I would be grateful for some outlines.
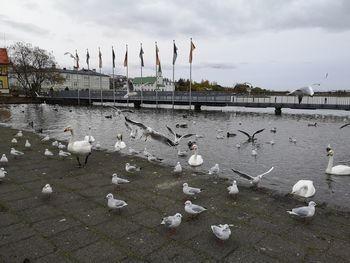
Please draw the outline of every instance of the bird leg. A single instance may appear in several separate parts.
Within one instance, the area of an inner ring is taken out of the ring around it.
[[[82,165],[81,164],[78,156],[76,157],[78,162],[78,166],[80,169]]]
[[[86,156],[84,164],[85,166],[87,163],[88,157],[92,154],[90,153]]]

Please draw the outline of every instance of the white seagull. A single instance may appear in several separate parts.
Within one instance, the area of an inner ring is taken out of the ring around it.
[[[161,225],[165,225],[167,228],[174,229],[178,227],[181,223],[182,217],[183,216],[179,213],[174,214],[176,215],[164,217],[161,222]]]
[[[7,171],[4,171],[6,170],[2,167],[0,170],[0,181],[2,181],[5,177],[7,173]]]
[[[250,180],[250,182],[253,186],[257,186],[260,181],[264,175],[265,175],[271,172],[274,168],[275,167],[271,167],[267,172],[260,174],[256,176],[255,177],[239,171],[237,170],[235,170],[231,168],[232,171],[236,173],[242,177],[246,178],[246,179]]]
[[[112,176],[112,184],[118,185],[121,184],[129,183],[130,182],[129,180],[118,177],[119,176],[115,173],[113,173]]]
[[[174,168],[174,173],[178,174],[182,172],[182,167],[180,163],[181,162],[177,162],[177,163]]]
[[[137,165],[131,165],[128,163],[126,163],[125,168],[125,169],[127,172],[131,172],[140,171],[141,169],[142,168],[135,166]]]
[[[27,139],[24,146],[26,147],[24,148],[31,148],[31,145]]]
[[[44,154],[46,157],[51,157],[55,155],[50,151],[47,149],[45,149]]]
[[[66,145],[65,145],[60,142],[59,141],[58,148],[58,149],[62,150],[66,148]]]
[[[70,152],[66,152],[62,150],[59,150],[59,151],[58,155],[63,158],[70,156],[71,156],[71,153]]]
[[[21,130],[20,131],[19,130],[15,136],[15,137],[19,137],[17,138],[22,137],[23,137],[23,134]]]
[[[193,136],[195,136],[195,134],[186,134],[182,135],[178,134],[171,129],[171,128],[166,125],[166,127],[170,133],[174,136],[174,143],[178,144],[179,143],[181,139],[186,138]]]
[[[128,205],[125,201],[121,200],[115,199],[112,193],[109,193],[106,197],[108,200],[107,204],[110,210],[115,210],[119,209],[118,210]]]
[[[208,174],[211,175],[218,175],[220,171],[219,165],[217,164],[214,165],[214,166],[209,169]]]
[[[138,151],[130,147],[129,148],[128,150],[129,154],[134,155],[140,154],[141,152],[142,151]]]
[[[10,154],[14,156],[16,159],[17,156],[21,156],[25,154],[24,153],[15,149],[16,148],[11,148]]]
[[[187,184],[189,183],[183,183],[183,193],[187,195],[194,196],[194,195],[199,193],[203,191],[203,189],[199,188],[191,187]]]
[[[54,147],[58,147],[59,144],[57,140],[53,142],[52,143],[53,148]]]
[[[235,179],[232,183],[232,185],[228,186],[227,189],[229,194],[232,195],[237,195],[239,192],[237,185],[237,183]]]
[[[53,190],[51,186],[49,185],[51,184],[46,184],[42,189],[42,194],[45,195],[51,195],[53,192]]]
[[[88,130],[89,128],[89,135],[86,135],[84,138],[84,140],[90,143],[91,144],[95,142],[95,138],[91,135],[91,127],[89,126]]]
[[[9,163],[8,162],[8,157],[7,159],[6,154],[3,154],[0,160],[0,163],[5,164]]]
[[[297,217],[305,218],[309,218],[313,216],[315,212],[315,208],[316,204],[314,201],[310,201],[308,205],[309,206],[297,207],[299,208],[294,208],[290,211],[287,211],[289,214],[299,216]]]
[[[197,215],[207,210],[207,208],[194,204],[192,204],[192,202],[188,200],[185,203],[185,208],[184,208],[187,213],[193,215]]]
[[[50,140],[50,139],[49,135],[46,135],[45,137],[41,139],[42,142],[46,142]]]
[[[220,225],[211,225],[211,229],[213,233],[217,238],[221,240],[225,240],[229,239],[230,235],[231,235],[231,231],[229,225],[227,224],[221,225],[223,224],[218,224]]]
[[[248,142],[253,142],[258,139],[255,138],[255,135],[260,133],[266,129],[261,129],[259,130],[258,130],[251,135],[244,131],[240,130],[237,130],[240,132],[244,134],[248,137]]]
[[[288,95],[296,95],[298,98],[299,105],[301,103],[303,96],[308,96],[313,97],[314,93],[313,88],[311,87],[316,86],[320,86],[320,84],[318,83],[314,83],[316,84],[309,85],[292,91],[287,94]]]
[[[12,144],[16,145],[18,142],[16,138],[13,138],[11,141]]]
[[[183,157],[187,156],[187,151],[181,151],[179,148],[177,154],[179,157]]]

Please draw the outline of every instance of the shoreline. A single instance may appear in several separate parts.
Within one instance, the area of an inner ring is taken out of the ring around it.
[[[85,168],[76,168],[76,159],[60,160],[57,156],[58,150],[51,146],[51,142],[43,144],[37,134],[26,131],[15,148],[26,153],[22,158],[15,159],[8,154],[11,147],[10,141],[18,130],[6,127],[0,127],[1,137],[0,144],[1,154],[5,152],[9,159],[9,164],[4,168],[9,173],[0,185],[0,211],[1,215],[0,230],[0,259],[4,262],[22,262],[26,256],[35,262],[46,262],[53,258],[58,262],[84,262],[88,257],[94,262],[131,262],[135,261],[162,262],[169,262],[176,258],[178,262],[218,261],[225,262],[252,262],[256,261],[269,262],[287,261],[298,262],[323,261],[346,262],[350,255],[346,247],[350,246],[349,225],[350,213],[320,203],[316,208],[316,214],[308,225],[286,214],[286,210],[305,204],[289,196],[280,195],[266,189],[253,190],[249,188],[239,186],[240,192],[237,199],[230,198],[226,192],[227,181],[220,179],[216,181],[186,169],[181,176],[174,176],[171,166],[152,164],[143,158],[105,151],[93,151]],[[183,181],[206,190],[190,200],[194,203],[208,207],[208,211],[195,220],[188,221],[183,206],[185,197],[182,192]],[[168,231],[159,225],[161,218],[179,212],[185,216],[175,235],[169,235]],[[210,224],[233,224],[231,238],[222,244],[218,242],[210,230]],[[105,197],[109,192],[128,202],[128,206],[119,213],[108,212]],[[123,178],[129,179],[132,183],[115,187],[111,185],[111,175],[115,172]],[[41,188],[47,183],[51,183],[54,193],[48,200],[41,196]],[[133,174],[126,173],[124,169],[126,162],[142,166],[141,171]],[[51,159],[45,158],[43,154],[45,148],[52,150],[56,156]],[[32,143],[32,150],[26,151],[23,146],[26,138]]]

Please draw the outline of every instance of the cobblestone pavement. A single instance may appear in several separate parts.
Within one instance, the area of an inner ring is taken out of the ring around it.
[[[102,151],[93,151],[86,168],[76,168],[76,159],[61,160],[56,157],[49,159],[44,157],[44,149],[48,148],[57,153],[50,143],[43,144],[37,135],[25,132],[15,149],[25,151],[24,157],[16,159],[9,155],[11,146],[10,141],[17,131],[0,126],[1,137],[0,144],[0,154],[6,153],[9,159],[8,165],[4,166],[8,173],[6,178],[0,184],[0,262],[22,262],[26,257],[32,262],[104,262],[350,262],[350,214],[323,204],[317,205],[315,217],[307,224],[288,215],[286,210],[303,205],[302,201],[278,194],[265,189],[254,190],[240,186],[240,195],[235,199],[229,197],[226,190],[229,182],[221,179],[216,181],[200,173],[186,171],[180,176],[174,176],[171,167],[152,164],[143,159]],[[190,220],[184,209],[185,197],[182,192],[183,181],[206,190],[191,200],[209,209],[195,220]],[[178,212],[183,214],[183,221],[174,235],[160,225],[161,218]],[[224,242],[219,242],[211,232],[210,224],[233,224],[231,238]],[[119,213],[108,211],[106,197],[107,193],[113,193],[116,197],[128,201],[128,206]],[[115,172],[131,181],[128,185],[111,186],[111,175]],[[132,174],[125,173],[125,162],[136,163],[142,167],[142,171]],[[44,198],[41,194],[41,188],[47,183],[51,184],[55,193],[49,198]],[[25,139],[29,139],[33,147],[30,151],[24,149]]]

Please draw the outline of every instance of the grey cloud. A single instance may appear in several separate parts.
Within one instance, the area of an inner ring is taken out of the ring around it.
[[[42,28],[32,24],[28,23],[18,22],[10,19],[6,16],[0,14],[0,22],[16,30],[28,33],[33,33],[39,35],[47,35],[49,32],[46,30]]]

